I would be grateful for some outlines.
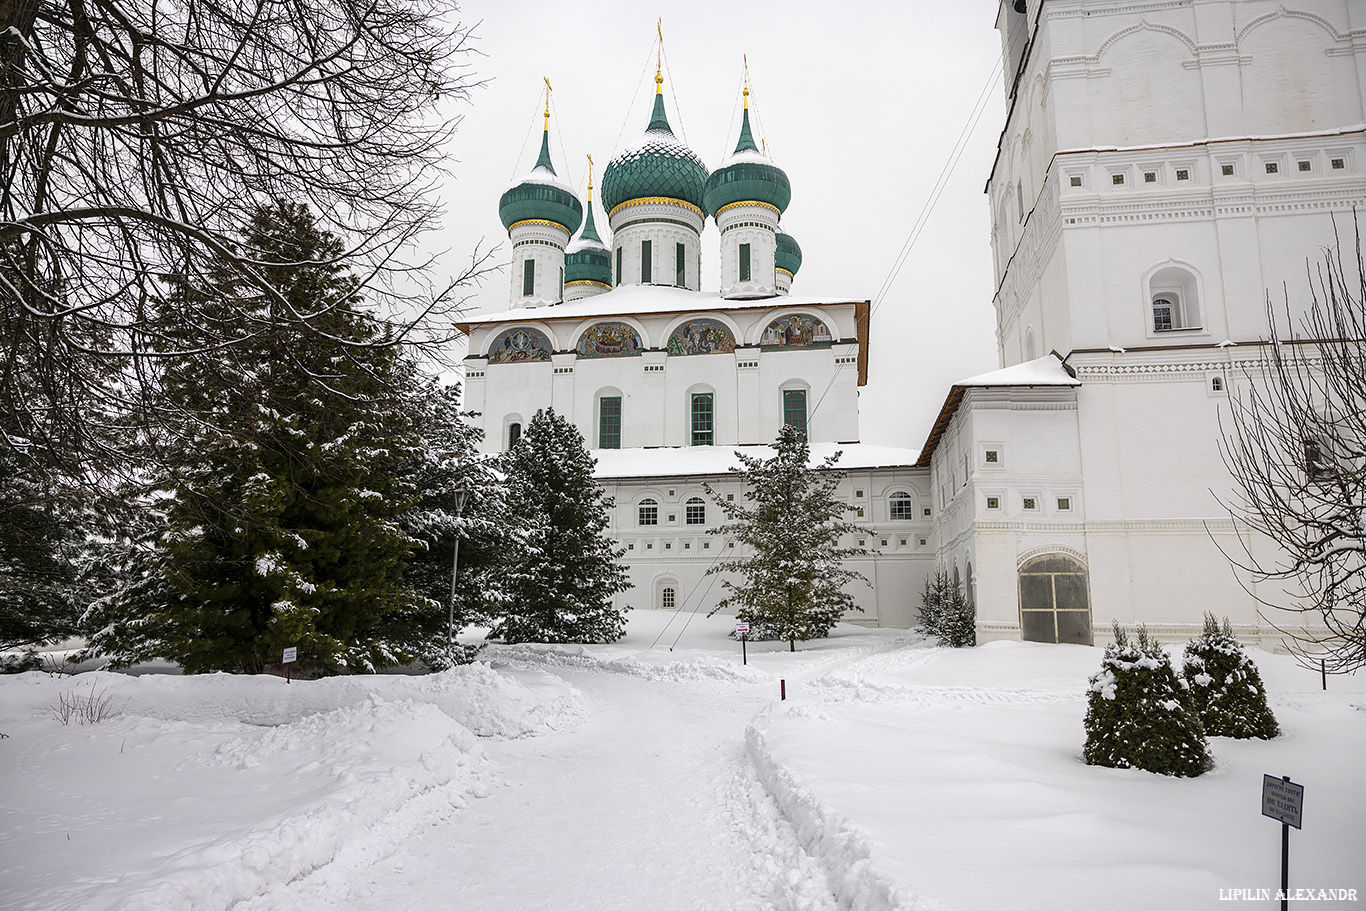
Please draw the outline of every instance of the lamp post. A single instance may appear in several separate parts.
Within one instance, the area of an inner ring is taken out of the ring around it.
[[[448,620],[448,655],[454,666],[454,613],[456,593],[456,581],[458,565],[459,541],[459,530],[457,526],[454,536],[454,551],[452,568],[451,587]],[[456,519],[460,519],[469,494],[465,481],[461,480],[454,492],[454,503]]]

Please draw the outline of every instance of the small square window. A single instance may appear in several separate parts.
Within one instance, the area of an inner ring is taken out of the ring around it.
[[[1123,185],[1125,182],[1125,175],[1121,173],[1117,173],[1112,175],[1112,185]]]
[[[859,518],[864,518],[865,515],[865,511],[863,507],[857,507],[856,510],[856,516]]]
[[[668,523],[676,523],[676,514],[668,514]]]
[[[666,542],[664,546],[666,550],[667,549],[671,549],[672,545],[672,543],[670,542]]]
[[[1300,172],[1308,172],[1312,170],[1312,165],[1310,161],[1307,160],[1297,161],[1297,167]]]
[[[855,494],[856,498],[862,498],[864,495],[864,491],[861,489],[856,489]]]
[[[734,542],[728,542],[728,548],[729,548],[733,549],[735,545],[734,546]]]
[[[1026,510],[1032,510],[1036,509],[1036,498],[1032,497],[1023,497],[1023,508]]]
[[[710,541],[704,541],[702,545],[703,550],[704,549],[709,549],[710,545]]]
[[[1271,161],[1265,163],[1265,172],[1268,174],[1274,174],[1278,173],[1279,167],[1278,162]]]
[[[992,510],[999,509],[1000,503],[999,497],[993,497],[987,497],[986,504],[987,502],[987,508]]]
[[[991,464],[995,464],[999,463],[999,450],[987,450],[985,453],[985,462]]]
[[[900,538],[899,541],[900,546],[906,546],[908,542],[908,539],[904,538]]]
[[[1331,168],[1337,170],[1345,169],[1345,160],[1342,158],[1335,158],[1331,160]]]
[[[1075,187],[1081,187],[1083,183],[1081,176],[1075,175],[1070,177],[1070,186]]]
[[[1149,171],[1144,172],[1144,183],[1152,183],[1156,182],[1157,177],[1155,172]]]
[[[727,493],[726,498],[727,502],[734,502],[734,493]]]
[[[923,517],[931,517],[931,509],[928,507],[923,507]]]
[[[927,546],[927,538],[921,536],[918,540],[918,544],[921,548]]]
[[[866,545],[866,539],[858,539],[858,547],[862,547]]]
[[[632,543],[628,543],[628,550],[634,550],[635,546],[633,542]]]
[[[691,543],[689,542],[685,542],[684,545],[684,549],[690,549],[691,547]]]
[[[1223,176],[1234,176],[1234,164],[1223,164],[1221,167],[1221,172]]]
[[[1189,180],[1189,169],[1176,169],[1176,179],[1179,181]]]
[[[671,496],[675,496],[675,490],[673,489],[669,489],[668,492],[668,496],[673,497]]]
[[[880,539],[880,546],[885,547],[889,544],[887,539]]]
[[[1070,510],[1071,506],[1070,497],[1061,497],[1057,499],[1057,510],[1064,511]]]
[[[653,543],[647,543],[646,548],[649,549],[653,549]]]

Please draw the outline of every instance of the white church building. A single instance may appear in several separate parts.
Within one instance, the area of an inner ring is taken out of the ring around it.
[[[1366,5],[1348,0],[1003,0],[997,18],[1006,66],[1007,117],[986,191],[992,212],[1000,370],[922,394],[945,397],[920,453],[859,444],[857,390],[866,380],[870,332],[868,301],[791,295],[802,253],[779,225],[791,192],[787,176],[755,148],[746,119],[735,154],[713,172],[671,134],[660,94],[644,138],[608,164],[600,187],[611,240],[600,239],[591,213],[554,174],[546,142],[534,171],[504,194],[499,210],[514,249],[510,307],[467,320],[466,407],[480,416],[489,453],[508,447],[537,408],[552,406],[575,421],[598,459],[598,478],[617,503],[610,530],[624,544],[634,589],[617,597],[630,606],[709,609],[723,595],[707,569],[726,539],[703,534],[720,519],[700,484],[740,496],[726,473],[737,447],[762,447],[785,421],[805,426],[815,457],[841,448],[845,493],[869,556],[857,566],[873,585],[853,590],[864,612],[847,619],[886,627],[915,624],[922,581],[937,568],[960,580],[977,609],[979,639],[1105,642],[1111,621],[1145,623],[1162,637],[1187,638],[1207,611],[1229,616],[1243,639],[1274,647],[1279,639],[1220,551],[1265,548],[1228,515],[1232,484],[1219,454],[1221,410],[1259,371],[1267,289],[1305,287],[1305,268],[1366,203]],[[721,289],[699,289],[703,229],[710,217],[720,230]]]

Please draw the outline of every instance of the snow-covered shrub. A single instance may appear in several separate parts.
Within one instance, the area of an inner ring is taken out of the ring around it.
[[[69,725],[73,720],[82,725],[95,724],[116,717],[122,713],[114,704],[113,696],[107,690],[101,691],[93,688],[87,695],[74,690],[58,695],[58,701],[52,705],[53,717],[63,725]]]
[[[1198,714],[1191,708],[1185,682],[1177,675],[1167,652],[1140,625],[1135,642],[1131,642],[1117,622],[1114,627],[1114,642],[1106,647],[1100,671],[1091,676],[1084,725],[1086,732],[1084,755],[1087,764],[1118,768],[1137,768],[1160,774],[1195,778],[1207,770],[1211,763],[1207,742]]]
[[[921,624],[928,633],[938,638],[941,644],[948,647],[971,647],[975,645],[975,609],[965,598],[959,585],[955,583],[945,574],[941,572],[927,579],[922,593]]]
[[[1205,613],[1203,634],[1185,647],[1183,673],[1189,688],[1192,705],[1199,714],[1207,735],[1246,739],[1255,738],[1269,739],[1279,734],[1279,727],[1267,702],[1265,689],[1256,666],[1243,650],[1243,646],[1233,634],[1229,619],[1225,617],[1221,626],[1212,613]]]

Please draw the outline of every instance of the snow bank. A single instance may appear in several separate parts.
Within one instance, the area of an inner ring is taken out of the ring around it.
[[[568,726],[582,717],[582,696],[563,681],[536,669],[500,670],[478,664],[424,677],[371,676],[288,682],[278,678],[217,675],[178,677],[92,673],[73,678],[34,673],[0,678],[0,778],[0,881],[6,883],[4,905],[17,911],[204,911],[229,908],[259,911],[338,906],[366,871],[412,833],[444,819],[500,781],[480,740],[528,737]],[[51,710],[60,697],[108,695],[113,714],[96,725],[60,724]]]
[[[879,870],[873,861],[873,848],[867,837],[848,819],[828,809],[796,775],[776,760],[761,729],[769,713],[767,709],[746,730],[746,751],[763,785],[794,829],[807,854],[823,868],[839,907],[855,911],[931,911],[943,906],[920,899]]]

